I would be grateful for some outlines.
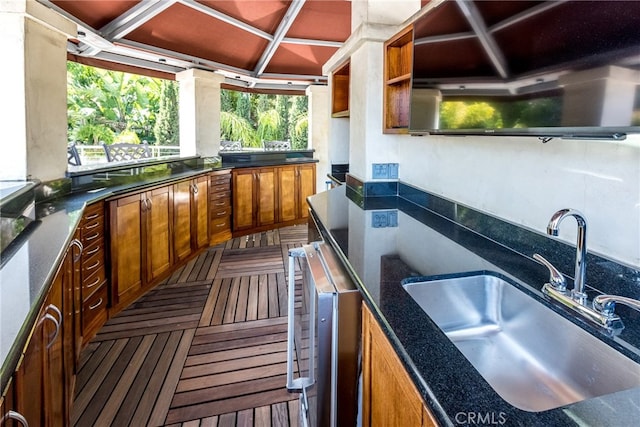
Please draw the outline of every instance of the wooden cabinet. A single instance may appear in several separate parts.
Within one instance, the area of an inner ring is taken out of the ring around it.
[[[22,414],[18,412],[18,410],[15,398],[15,386],[11,377],[8,382],[0,397],[0,426],[7,427],[19,426],[22,427],[26,425],[26,420]]]
[[[209,245],[209,197],[208,193],[209,181],[208,175],[203,175],[196,178],[180,181],[174,184],[158,187],[109,201],[111,248],[111,290],[112,312],[119,311],[141,295],[143,291],[156,284],[171,271],[174,266],[188,260],[196,251]],[[92,294],[92,302],[85,301],[90,307],[94,307],[100,303],[103,294]]]
[[[189,257],[192,251],[191,240],[191,229],[192,225],[191,206],[191,194],[193,190],[193,182],[190,180],[179,182],[173,185],[173,192],[174,196],[173,207],[173,249],[176,262],[179,262]]]
[[[209,184],[209,175],[204,175],[193,180],[192,201],[193,228],[192,232],[193,238],[193,248],[195,251],[209,246],[209,194],[208,190]]]
[[[171,216],[172,210],[172,196],[171,187],[165,186],[145,192],[142,196],[142,212],[143,216],[142,220],[145,246],[142,251],[146,261],[145,266],[145,270],[144,285],[156,281],[170,270],[173,264],[173,260],[171,244],[172,226]]]
[[[375,319],[367,307],[363,304],[363,335],[362,339],[363,357],[363,426],[437,426],[437,423],[423,402],[419,393],[403,366],[400,360]]]
[[[172,230],[173,190],[174,186],[161,187],[117,199],[110,202],[111,243],[111,265],[112,263],[111,292],[113,311],[119,311],[139,296],[145,287],[158,280],[170,270],[173,264],[173,237]],[[102,291],[92,295],[91,300],[84,300],[88,310],[94,310],[108,294]],[[188,225],[191,213],[187,212]],[[190,240],[190,230],[186,233]]]
[[[73,287],[74,258],[80,254],[72,248],[78,249],[80,245],[73,244],[67,252],[55,275],[43,304],[36,318],[34,326],[20,363],[14,375],[14,389],[9,397],[13,400],[11,404],[14,410],[21,414],[30,426],[56,426],[68,425],[73,393],[73,378],[75,374],[75,357],[73,321],[69,322],[68,312],[74,313],[74,308],[68,306],[74,300],[66,295]]]
[[[233,187],[233,232],[258,229],[274,225],[276,221],[276,168],[270,167],[268,168],[256,168],[236,169],[232,171]]]
[[[236,169],[232,171],[233,189],[233,226],[234,236],[282,226],[305,223],[308,215],[307,197],[315,193],[315,164],[310,162],[305,164],[264,168],[250,168]]]
[[[208,182],[209,178],[205,175],[191,180],[181,181],[173,185],[174,202],[173,206],[174,230],[173,234],[174,242],[174,252],[176,262],[180,262],[190,257],[192,253],[204,247],[208,246],[209,242],[208,227]]]
[[[231,174],[230,170],[210,172],[209,193],[209,215],[210,245],[215,245],[232,238],[231,229],[232,208],[231,199]]]
[[[109,202],[111,250],[111,306],[114,311],[118,311],[136,298],[142,289],[143,283],[142,267],[143,235],[142,221],[144,193],[123,197]]]
[[[336,118],[339,117],[349,117],[349,102],[350,80],[350,63],[347,62],[334,71],[332,75],[332,117]]]
[[[384,46],[384,103],[383,107],[384,115],[384,133],[407,133],[409,124],[411,79],[413,52],[413,27],[409,26],[386,42]]]
[[[315,194],[315,164],[304,164],[302,165],[288,166],[278,167],[278,222],[290,222],[308,218],[308,205],[306,200],[308,196]]]
[[[107,308],[108,304],[106,266],[105,209],[103,201],[88,206],[85,211],[79,227],[79,238],[82,248],[80,268],[80,296],[76,298],[76,313],[80,312],[80,316],[76,316],[76,321],[80,320],[79,328],[84,342],[88,342],[107,319]],[[106,295],[96,306],[96,294]]]

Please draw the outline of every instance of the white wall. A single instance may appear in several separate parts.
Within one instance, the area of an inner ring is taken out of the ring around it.
[[[534,138],[492,137],[421,137],[399,136],[394,138],[392,151],[397,149],[400,164],[399,175],[402,181],[462,203],[507,220],[544,233],[549,217],[560,208],[574,208],[584,212],[588,222],[587,248],[591,252],[598,253],[636,267],[640,266],[640,136],[629,136],[627,140],[618,142],[556,139],[544,144]],[[575,245],[576,226],[570,218],[562,223],[559,237]]]

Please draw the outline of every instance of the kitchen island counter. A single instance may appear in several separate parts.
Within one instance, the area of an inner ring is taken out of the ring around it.
[[[365,186],[349,187],[344,185],[309,198],[313,216],[320,229],[323,239],[332,245],[362,292],[364,299],[395,349],[423,399],[441,425],[473,425],[483,419],[482,425],[567,426],[635,425],[640,416],[640,387],[590,399],[543,412],[528,412],[514,407],[500,397],[455,346],[419,307],[402,287],[402,279],[413,276],[433,276],[475,271],[493,271],[511,278],[530,295],[560,314],[571,319],[571,315],[545,301],[539,289],[548,279],[547,269],[530,258],[534,250],[566,269],[571,264],[574,248],[530,230],[525,230],[469,208],[403,184],[397,184],[397,194],[380,197],[364,197],[365,192],[376,193]],[[628,296],[638,298],[637,279],[640,272],[589,253],[587,283],[605,283],[597,291],[613,291],[608,286],[626,290]],[[640,319],[633,311],[620,309],[620,313],[627,327],[619,337],[612,338],[572,317],[572,321],[635,361],[640,363]]]

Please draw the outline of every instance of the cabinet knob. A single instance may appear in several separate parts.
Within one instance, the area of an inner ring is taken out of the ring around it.
[[[28,423],[24,416],[22,415],[18,412],[11,410],[10,410],[0,418],[0,425],[4,424],[6,420],[10,420],[11,419],[17,421],[25,427],[28,427]]]

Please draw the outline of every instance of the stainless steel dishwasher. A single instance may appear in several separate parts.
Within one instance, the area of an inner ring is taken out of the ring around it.
[[[287,388],[292,392],[300,392],[300,426],[355,426],[359,407],[358,386],[361,314],[361,296],[329,245],[321,242],[315,242],[289,251],[288,308],[288,333]],[[296,271],[299,278],[296,282]]]

